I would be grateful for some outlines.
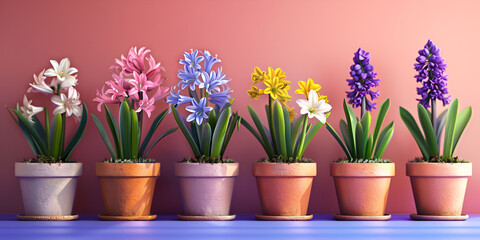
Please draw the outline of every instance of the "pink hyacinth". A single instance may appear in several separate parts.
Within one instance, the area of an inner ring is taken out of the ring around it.
[[[151,50],[147,49],[143,47],[139,49],[132,47],[125,58],[123,54],[120,59],[115,59],[115,63],[109,68],[113,72],[112,77],[114,79],[106,82],[105,83],[108,88],[105,92],[103,87],[101,92],[97,90],[97,97],[93,100],[99,102],[97,109],[101,112],[101,105],[111,103],[120,103],[129,98],[137,112],[145,111],[149,118],[154,108],[154,102],[165,98],[169,92],[169,87],[163,86],[165,78],[163,76],[165,69],[159,62],[157,63],[151,54]],[[156,92],[149,96],[150,92]],[[146,64],[148,62],[148,68]]]

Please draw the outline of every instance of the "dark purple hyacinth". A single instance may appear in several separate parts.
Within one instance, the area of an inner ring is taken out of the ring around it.
[[[355,54],[353,59],[354,63],[350,68],[351,70],[350,75],[353,79],[347,79],[348,84],[351,90],[346,92],[349,99],[348,103],[355,107],[362,107],[362,101],[365,100],[366,102],[366,110],[371,111],[376,108],[376,103],[371,102],[367,99],[367,95],[369,95],[371,100],[377,99],[380,92],[371,90],[371,88],[379,86],[380,79],[376,79],[377,73],[373,71],[374,67],[369,63],[371,57],[369,53],[359,48]]]
[[[429,39],[424,48],[419,51],[419,55],[416,59],[417,63],[414,64],[415,70],[419,73],[415,77],[418,82],[422,82],[422,87],[417,87],[417,94],[421,96],[421,99],[416,99],[426,108],[430,108],[430,100],[434,100],[438,99],[442,101],[444,106],[450,103],[450,95],[448,95],[447,81],[448,75],[444,74],[447,66],[444,62],[444,59],[440,55],[440,49]]]

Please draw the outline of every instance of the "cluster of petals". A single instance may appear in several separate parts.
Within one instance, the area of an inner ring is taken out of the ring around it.
[[[94,101],[98,102],[97,108],[100,112],[102,104],[120,103],[127,99],[133,100],[135,111],[138,112],[144,111],[150,118],[151,112],[155,109],[154,102],[165,98],[168,94],[169,88],[164,86],[164,77],[165,70],[159,61],[158,64],[151,54],[151,50],[144,47],[137,49],[137,47],[132,47],[126,56],[122,55],[120,59],[115,59],[115,63],[109,68],[112,72],[112,80],[105,82],[107,89],[103,86],[101,91],[97,90],[97,94]]]

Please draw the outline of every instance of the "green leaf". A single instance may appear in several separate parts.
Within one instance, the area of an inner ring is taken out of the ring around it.
[[[366,152],[365,155],[365,159],[371,160],[372,159],[372,155],[374,146],[373,141],[373,135],[369,135],[367,142]]]
[[[340,132],[341,132],[345,145],[350,153],[356,152],[354,149],[356,148],[351,141],[351,138],[349,129],[347,124],[342,118],[339,123]]]
[[[366,148],[367,148],[369,134],[371,122],[371,116],[369,112],[366,112],[363,116],[361,120],[362,127],[363,132],[362,137],[362,147],[363,159],[367,159],[366,156],[366,152],[367,152]]]
[[[200,151],[202,148],[201,143],[200,134],[196,125],[195,121],[192,121],[190,124],[190,131],[194,140],[197,146]]]
[[[117,159],[117,156],[110,141],[106,132],[103,126],[98,118],[93,114],[92,113],[92,117],[100,135],[111,156],[113,159]]]
[[[425,109],[423,105],[419,104],[418,103],[417,108],[419,119],[420,122],[424,132],[426,140],[426,145],[431,158],[431,156],[439,155],[439,148],[437,144],[436,137],[430,118],[429,112]]]
[[[273,157],[274,155],[273,143],[270,141],[268,137],[264,127],[260,119],[254,109],[249,106],[248,105],[248,109],[251,117],[264,143],[267,150],[266,152],[269,157]]]
[[[104,105],[105,115],[109,126],[112,137],[114,141],[116,151],[116,155],[118,159],[124,159],[123,154],[123,149],[119,130],[116,122],[113,116],[113,115],[106,105],[105,103]]]
[[[402,120],[406,126],[409,130],[416,142],[425,160],[428,161],[431,155],[429,154],[428,149],[426,145],[425,139],[418,126],[412,115],[405,109],[402,107],[400,107],[399,110],[400,115]]]
[[[49,116],[49,112],[47,107],[46,106],[44,110],[45,124],[45,132],[46,136],[45,137],[46,143],[46,147],[48,151],[51,151],[50,132],[50,125]]]
[[[301,116],[294,120],[293,125],[292,134],[292,139],[291,141],[293,146],[292,147],[293,152],[292,150],[293,155],[295,155],[297,145],[292,143],[297,143],[301,127],[305,117],[308,117],[305,115],[301,115]]]
[[[221,151],[222,147],[225,137],[228,125],[231,115],[231,109],[232,108],[228,107],[220,113],[220,115],[215,129],[214,130],[213,134],[211,150],[211,154],[210,156],[215,158],[220,156]]]
[[[292,125],[290,121],[290,117],[288,109],[286,106],[282,106],[283,113],[285,126],[285,139],[287,155],[289,157],[293,157],[292,154],[292,134],[291,136],[292,129]]]
[[[345,99],[344,98],[343,104],[344,112],[346,117],[348,129],[349,129],[350,142],[352,143],[353,149],[352,147],[353,152],[351,152],[352,156],[358,156],[356,150],[357,152],[356,145],[357,147],[356,140],[356,136],[355,136],[357,121],[356,117],[353,111],[347,103]]]
[[[156,144],[162,139],[170,134],[174,132],[179,128],[177,127],[175,127],[170,129],[165,132],[154,141],[146,151],[144,155],[145,157],[148,156],[149,153]]]
[[[265,144],[262,139],[258,132],[248,123],[245,119],[241,118],[240,121],[241,124],[253,135],[262,146],[267,154],[268,154],[267,148],[266,148]]]
[[[309,130],[305,138],[305,141],[302,149],[301,150],[301,154],[299,155],[303,156],[304,153],[309,144],[313,138],[321,128],[324,124],[323,122],[317,121],[314,126],[310,129]],[[331,113],[327,113],[326,116],[328,118],[330,114]]]
[[[356,136],[356,147],[357,153],[356,157],[353,158],[355,159],[364,159],[363,144],[364,146],[363,139],[363,128],[361,122],[357,122],[356,129],[355,138]],[[365,144],[366,146],[366,143]]]
[[[449,109],[445,109],[437,118],[436,123],[436,127],[435,132],[437,141],[437,145],[440,146],[441,137],[443,130],[445,126],[446,121],[447,111]]]
[[[138,154],[139,158],[144,158],[144,152],[150,141],[153,135],[156,131],[159,126],[165,117],[167,112],[167,110],[164,110],[163,112],[158,115],[152,123],[148,132],[143,141]]]
[[[23,123],[22,121],[18,121],[19,126],[26,139],[32,150],[36,156],[43,155],[41,151],[33,138],[33,137],[27,129],[27,128]]]
[[[132,140],[131,131],[131,122],[130,109],[127,102],[125,101],[121,103],[119,113],[119,125],[120,133],[122,141],[122,147],[124,151],[124,158],[127,159],[133,159],[131,153],[132,145],[131,138]]]
[[[179,114],[176,108],[172,105],[171,108],[175,119],[178,125],[186,139],[190,146],[195,156],[196,157],[200,157],[201,155],[200,151],[193,138],[190,131],[189,131],[187,126]]]
[[[20,122],[21,122],[25,128],[32,137],[33,143],[36,144],[38,150],[40,150],[38,155],[49,155],[49,152],[38,133],[36,131],[33,127],[31,122],[30,122],[17,110],[13,110],[15,114],[16,114],[20,124]]]
[[[269,126],[268,131],[266,131],[270,133],[270,140],[273,151],[275,155],[278,155],[280,150],[278,146],[276,134],[275,136],[275,130],[273,118],[272,113],[273,115],[273,106],[271,106],[272,103],[269,104],[271,105],[265,105],[265,108]],[[270,111],[270,107],[272,107],[272,111]]]
[[[230,120],[229,125],[227,130],[227,134],[224,141],[221,152],[220,157],[223,159],[224,154],[235,129],[238,125],[239,126],[240,117],[236,111],[232,116]]]
[[[52,142],[52,150],[51,154],[55,159],[59,159],[61,145],[62,127],[62,118],[60,114],[56,114],[53,120],[52,129],[53,129]]]
[[[211,129],[215,129],[215,128],[217,121],[217,115],[215,111],[210,111],[209,113],[208,122],[211,128]]]
[[[277,137],[277,145],[280,150],[281,155],[287,157],[286,141],[285,132],[285,124],[282,107],[281,107],[280,103],[276,102],[274,105],[273,112],[273,118],[275,129],[275,134]]]
[[[443,152],[443,156],[450,158],[452,157],[453,150],[453,146],[455,134],[455,130],[457,118],[458,108],[458,101],[456,98],[451,104],[447,113],[446,127],[445,134],[445,138]]]
[[[393,123],[393,121],[391,126],[384,129],[388,129],[389,130],[385,133],[382,132],[380,135],[379,140],[376,147],[374,155],[374,159],[381,159],[387,147],[391,140],[394,130]]]
[[[202,144],[202,151],[203,155],[208,156],[210,156],[210,148],[211,144],[212,132],[209,123],[206,123],[203,127],[201,140]]]
[[[339,144],[345,153],[348,158],[351,159],[353,158],[352,155],[346,147],[344,143],[341,139],[337,133],[332,127],[329,123],[326,123],[326,125],[327,129]]]
[[[380,133],[381,127],[388,111],[390,106],[390,99],[386,99],[381,105],[379,109],[379,111],[376,122],[374,131],[373,140],[373,146],[375,145],[378,138],[378,134]]]
[[[132,159],[136,159],[138,158],[139,140],[139,131],[138,118],[135,110],[133,109],[130,110],[131,116],[131,151]]]
[[[82,116],[78,127],[74,135],[69,142],[63,153],[62,159],[67,160],[70,156],[74,149],[78,144],[83,137],[85,133],[85,130],[88,118],[88,111],[87,107],[85,103],[82,103]]]
[[[35,130],[39,135],[42,140],[42,141],[44,144],[44,145],[48,146],[47,141],[45,129],[43,127],[40,121],[37,116],[33,115],[35,116],[32,117],[33,123],[34,121],[33,126]],[[45,124],[48,125],[48,123]],[[48,150],[48,147],[47,148]]]
[[[453,155],[459,140],[471,117],[472,113],[472,109],[473,108],[469,107],[465,109],[458,115],[458,117],[456,123],[454,137],[452,152],[452,156]]]

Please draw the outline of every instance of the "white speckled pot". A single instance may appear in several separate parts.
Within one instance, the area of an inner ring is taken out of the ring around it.
[[[35,163],[17,162],[15,165],[15,176],[19,178],[20,182],[24,208],[24,215],[29,216],[67,216],[72,214],[72,209],[78,178],[82,172],[82,163]]]

